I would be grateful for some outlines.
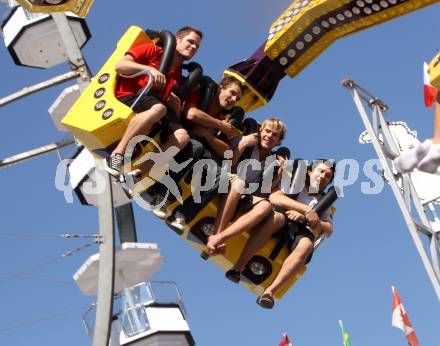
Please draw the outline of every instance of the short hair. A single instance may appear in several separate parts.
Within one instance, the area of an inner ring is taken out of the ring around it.
[[[233,84],[237,84],[240,88],[243,94],[246,90],[246,86],[240,81],[236,78],[232,76],[228,75],[227,75],[223,77],[219,84],[219,87],[226,88],[230,85]]]
[[[280,131],[280,139],[283,140],[287,132],[287,128],[285,124],[278,118],[274,117],[272,117],[267,119],[261,124],[261,128],[263,128],[266,126],[272,127]]]
[[[181,38],[187,35],[192,32],[196,33],[201,39],[203,38],[203,34],[202,31],[193,27],[187,26],[185,26],[181,28],[176,32],[176,38]]]
[[[336,163],[334,160],[330,159],[324,159],[320,158],[322,159],[318,159],[312,160],[314,161],[309,164],[308,163],[307,170],[309,172],[311,172],[316,165],[321,163],[326,165],[331,169],[332,173],[332,177],[330,181],[329,180],[329,184],[334,180],[336,168]]]

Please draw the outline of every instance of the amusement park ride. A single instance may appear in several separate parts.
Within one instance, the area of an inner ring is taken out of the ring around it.
[[[115,51],[92,79],[80,49],[91,37],[84,18],[94,1],[86,0],[16,0],[22,7],[10,0],[11,12],[2,27],[6,46],[17,65],[46,68],[68,61],[71,71],[65,74],[21,91],[0,100],[0,106],[50,86],[75,79],[77,84],[65,89],[51,107],[50,112],[58,129],[71,132],[76,137],[0,161],[1,168],[75,143],[80,147],[69,167],[70,181],[82,204],[98,206],[101,242],[100,253],[90,257],[73,277],[83,293],[97,295],[97,303],[87,315],[86,324],[95,345],[151,345],[194,345],[185,317],[186,313],[178,291],[171,283],[146,282],[163,263],[157,245],[137,243],[131,197],[103,171],[102,162],[122,136],[127,125],[134,114],[131,108],[118,101],[114,95],[117,77],[114,66],[128,49],[145,41],[172,47],[165,32],[145,31],[138,27],[131,26],[117,43]],[[273,96],[280,80],[287,75],[293,78],[337,39],[435,3],[437,0],[295,0],[271,26],[267,39],[249,58],[226,69],[223,74],[237,77],[247,88],[239,106],[247,113],[267,104]],[[440,220],[435,209],[440,199],[440,190],[426,188],[425,179],[432,180],[434,186],[440,186],[438,176],[418,172],[401,175],[394,170],[391,160],[415,143],[416,139],[405,125],[386,122],[382,114],[387,108],[385,104],[352,81],[345,81],[343,85],[350,89],[367,130],[368,140],[373,144],[382,164],[385,179],[390,184],[438,297],[440,298],[440,255],[439,240]],[[289,252],[281,239],[274,238],[249,261],[241,283],[255,294],[261,294],[277,274]],[[217,196],[212,192],[197,209],[178,234],[194,248],[205,255],[207,237],[212,233],[217,210]],[[249,237],[244,234],[228,242],[226,253],[209,259],[226,272],[236,260]],[[198,87],[204,96],[207,79],[197,63],[189,63],[187,79],[180,91],[182,95]],[[133,192],[136,198],[150,197],[159,183],[146,176]],[[183,201],[190,199],[192,188],[189,179],[193,171],[189,169],[176,180]],[[228,118],[235,121],[240,135],[255,132],[257,123],[250,118],[238,119],[232,113]],[[440,65],[438,55],[430,65],[431,82],[440,86]],[[165,219],[171,225],[179,204],[176,200],[167,207]],[[166,287],[176,292],[172,301],[161,301],[160,292]],[[114,215],[117,222],[121,244],[119,250],[114,249]],[[280,299],[305,271],[304,266],[299,274],[287,284],[276,298]],[[154,150],[152,143],[140,143],[138,156]],[[148,135],[160,144],[160,123]],[[103,182],[101,194],[89,189],[90,184]],[[419,234],[429,237],[430,259]],[[323,242],[325,236],[316,234],[315,249]],[[415,206],[420,222],[411,215],[411,200]],[[373,109],[372,124],[366,112],[364,104]],[[136,267],[136,274],[128,278],[129,267]],[[334,195],[325,208],[335,201]],[[92,319],[96,308],[96,323]]]

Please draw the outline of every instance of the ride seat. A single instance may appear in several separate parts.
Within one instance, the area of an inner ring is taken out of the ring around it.
[[[131,26],[118,42],[116,49],[97,74],[91,81],[89,85],[63,119],[62,122],[87,149],[96,155],[103,157],[107,156],[108,152],[112,146],[119,141],[134,113],[130,107],[120,102],[115,96],[115,90],[118,78],[115,68],[116,63],[120,60],[131,47],[144,43],[153,42],[147,34],[139,27],[135,26]]]

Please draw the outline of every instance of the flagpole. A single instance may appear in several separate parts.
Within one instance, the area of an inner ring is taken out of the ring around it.
[[[342,320],[339,320],[339,327],[340,325],[341,332],[343,339],[343,345],[346,346],[351,346],[351,341],[349,335],[346,331],[343,324]]]
[[[344,329],[342,320],[337,321],[339,322],[340,329],[342,334],[343,340],[343,346],[345,346],[344,333]]]

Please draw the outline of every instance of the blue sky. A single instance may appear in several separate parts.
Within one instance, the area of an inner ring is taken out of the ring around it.
[[[135,211],[139,241],[159,243],[166,264],[154,279],[177,281],[189,313],[189,323],[198,345],[276,345],[285,331],[297,346],[343,345],[337,321],[342,318],[355,346],[386,345],[406,345],[405,334],[391,326],[391,285],[396,286],[422,345],[438,345],[438,301],[391,191],[387,186],[379,195],[363,195],[360,182],[369,180],[361,173],[357,182],[345,190],[345,197],[338,201],[334,235],[317,252],[305,275],[271,311],[261,309],[250,292],[225,280],[222,272],[212,264],[201,260],[198,253],[150,214],[136,206]],[[392,120],[404,120],[424,138],[432,134],[432,110],[424,109],[422,89],[422,61],[431,59],[439,49],[440,7],[435,5],[337,41],[294,79],[284,78],[270,104],[251,114],[259,120],[274,115],[284,118],[288,127],[287,145],[295,157],[312,158],[356,159],[361,166],[376,155],[372,147],[358,144],[358,137],[363,127],[349,92],[339,84],[341,78],[350,77],[383,99],[390,107],[387,117]],[[218,80],[225,68],[249,56],[264,40],[271,24],[291,1],[240,0],[236,1],[108,1],[96,0],[86,18],[93,37],[82,51],[95,74],[113,50],[118,39],[130,25],[174,31],[184,25],[192,25],[204,30],[205,38],[195,60],[202,64],[206,73]],[[0,202],[0,274],[14,273],[55,258],[89,240],[68,240],[40,235],[68,233],[97,233],[97,210],[78,203],[66,204],[62,193],[55,188],[54,180],[58,157],[52,154],[0,170],[1,197]],[[88,256],[98,251],[96,246],[35,271],[28,275],[59,280],[55,282],[18,278],[0,282],[0,340],[3,345],[89,345],[90,341],[82,329],[81,316],[93,299],[82,295],[71,279],[72,275]],[[55,130],[47,110],[66,84],[31,96],[0,109],[0,159],[61,139],[65,135]],[[1,76],[0,97],[5,96],[24,87],[67,71],[67,65],[60,65],[47,71],[15,66],[6,49],[0,49]],[[77,311],[57,318],[5,331],[7,327],[47,317],[73,309]],[[30,233],[36,236],[10,236],[5,233]]]

